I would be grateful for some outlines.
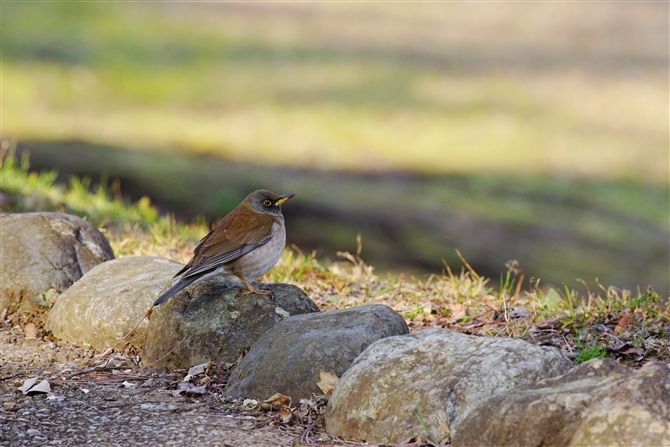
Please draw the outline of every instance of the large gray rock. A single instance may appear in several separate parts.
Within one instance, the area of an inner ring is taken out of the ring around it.
[[[261,286],[274,292],[275,301],[264,295],[248,294],[244,288],[215,277],[189,287],[176,294],[163,304],[154,308],[149,325],[147,338],[143,352],[143,363],[180,367],[186,367],[211,361],[220,364],[235,362],[262,334],[279,321],[293,315],[320,311],[300,288],[285,284],[266,284]]]
[[[106,262],[95,267],[61,295],[49,313],[46,323],[46,329],[51,330],[56,337],[75,343],[87,343],[99,350],[115,346],[140,321],[164,287],[183,265],[161,257],[129,257]],[[148,320],[144,319],[127,341],[132,344],[141,348],[146,339]]]
[[[41,317],[49,309],[33,302],[32,298],[53,288],[60,292],[67,289],[85,273],[100,263],[114,258],[113,252],[108,241],[97,228],[79,217],[64,214],[46,213],[1,214],[0,230],[0,310],[7,308],[9,313],[28,314],[35,313],[35,320],[41,323]]]
[[[557,349],[537,346],[518,339],[512,339],[470,336],[443,329],[421,331],[407,336],[386,338],[375,343],[362,353],[341,378],[334,390],[325,415],[326,431],[337,436],[362,439],[372,442],[398,443],[419,435],[426,437],[428,429],[437,441],[449,434],[456,432],[459,424],[472,408],[485,399],[520,386],[531,384],[540,379],[559,375],[570,369],[572,365]]]
[[[292,316],[278,323],[262,335],[247,354],[232,372],[225,392],[228,396],[261,399],[266,399],[278,392],[289,396],[295,401],[324,393],[317,384],[320,380],[319,368],[340,377],[359,354],[375,341],[391,336],[409,333],[405,320],[389,307],[382,305],[369,305],[322,313]]]
[[[649,446],[670,446],[670,365],[650,362],[637,371],[620,364],[612,359],[596,359],[574,368],[565,375],[540,381],[528,387],[515,389],[507,393],[490,398],[469,413],[452,438],[453,447],[493,445],[540,447],[563,446]]]

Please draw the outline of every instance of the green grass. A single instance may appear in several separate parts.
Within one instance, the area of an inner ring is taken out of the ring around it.
[[[54,2],[48,3],[15,2],[3,4],[3,124],[5,134],[21,139],[67,140],[73,139],[131,147],[214,153],[234,159],[265,164],[365,170],[408,169],[427,172],[478,172],[570,173],[583,176],[638,178],[667,183],[667,53],[654,30],[667,26],[661,5],[541,5],[387,5],[182,5]],[[613,26],[619,16],[628,26]],[[585,44],[583,33],[596,36]]]
[[[593,359],[605,357],[607,353],[607,349],[603,346],[599,344],[593,344],[581,350],[575,357],[575,360],[580,363],[586,362]]]
[[[403,313],[414,328],[434,325],[478,333],[522,336],[541,343],[561,331],[552,342],[570,348],[588,334],[603,347],[614,340],[594,327],[607,327],[620,340],[667,352],[668,310],[655,293],[593,285],[594,275],[602,279],[617,267],[627,283],[645,285],[640,278],[667,278],[668,162],[667,3],[458,4],[182,4],[71,2],[15,2],[2,4],[3,139],[49,141],[61,146],[71,139],[133,149],[136,155],[111,151],[101,170],[115,178],[114,168],[128,162],[127,177],[141,170],[146,189],[164,191],[204,212],[220,215],[230,209],[235,197],[197,192],[191,181],[220,186],[222,176],[241,184],[254,174],[282,183],[262,168],[225,170],[214,161],[198,167],[174,152],[207,153],[252,164],[350,170],[354,172],[405,170],[420,173],[412,183],[348,176],[327,199],[332,211],[359,214],[381,212],[418,217],[392,227],[423,254],[421,259],[460,265],[452,253],[456,236],[428,233],[433,218],[468,216],[457,237],[475,241],[463,255],[477,266],[492,261],[491,246],[498,245],[494,261],[500,267],[528,237],[485,240],[486,223],[559,236],[523,249],[525,266],[543,279],[560,270],[554,284],[571,283],[588,269],[587,285],[579,290],[528,286],[518,271],[503,275],[502,288],[492,289],[474,270],[417,278],[379,277],[357,257],[333,264],[289,250],[269,279],[298,282],[325,309],[373,301],[387,303]],[[202,219],[187,225],[160,215],[147,198],[130,204],[110,185],[95,186],[84,176],[71,177],[67,186],[55,185],[56,172],[29,173],[27,162],[7,158],[2,168],[2,192],[15,201],[11,211],[49,210],[79,214],[104,229],[118,256],[153,254],[186,261],[194,244],[207,231]],[[301,186],[305,203],[316,206],[324,200],[313,186],[324,178],[319,171],[291,184]],[[341,249],[360,229],[330,224],[323,231]],[[410,250],[374,239],[374,230],[363,236],[367,247],[383,249],[381,259]],[[506,317],[508,308],[525,306],[532,316],[516,319]],[[182,168],[183,185],[166,185],[164,176]],[[359,192],[364,189],[377,199],[372,203]]]
[[[667,3],[565,3],[307,4],[208,4],[80,2],[6,2],[2,4],[2,139],[40,141],[61,152],[76,141],[103,145],[94,161],[78,162],[93,174],[104,171],[111,177],[133,178],[144,194],[178,212],[219,216],[228,211],[244,188],[276,166],[334,171],[346,180],[320,185],[320,173],[288,181],[270,173],[266,183],[292,187],[311,208],[329,204],[328,213],[368,218],[369,225],[342,225],[344,219],[316,224],[301,232],[324,235],[316,244],[332,253],[351,244],[360,231],[375,265],[395,271],[408,265],[439,268],[442,257],[454,263],[453,247],[461,248],[469,260],[496,279],[507,259],[519,259],[531,275],[553,282],[596,279],[624,286],[653,284],[667,291],[668,165]],[[180,154],[214,154],[219,160],[245,162],[245,172],[231,172],[208,159],[199,166]],[[376,236],[374,223],[382,213],[399,217],[389,231],[401,245]],[[381,181],[355,173],[400,171],[418,175],[411,181]],[[435,230],[437,220],[447,223]]]
[[[365,263],[358,254],[339,253],[339,262],[321,261],[312,253],[303,253],[295,249],[287,249],[277,266],[266,275],[265,281],[291,283],[303,288],[322,310],[332,310],[369,303],[387,304],[403,315],[412,330],[441,327],[476,335],[519,337],[538,344],[559,346],[577,362],[605,355],[613,356],[635,367],[651,359],[670,361],[670,301],[651,289],[634,291],[600,285],[597,290],[576,290],[569,287],[542,289],[536,281],[526,287],[522,271],[512,264],[496,290],[488,286],[489,279],[481,276],[463,259],[463,268],[458,272],[445,265],[445,272],[417,278],[394,275],[377,276],[373,267]],[[118,257],[145,255],[164,256],[186,263],[198,239],[208,231],[200,220],[189,224],[178,223],[170,216],[162,217],[146,199],[131,203],[115,197],[112,187],[87,188],[87,180],[72,177],[68,188],[54,184],[55,172],[31,173],[27,161],[14,158],[10,151],[0,167],[0,190],[4,209],[14,212],[57,211],[78,215],[101,227]],[[644,348],[645,356],[627,354],[625,350],[608,352],[606,347],[620,347],[626,343],[636,348]]]
[[[337,250],[353,249],[356,236],[360,232],[365,242],[365,258],[381,269],[407,273],[440,271],[442,259],[458,264],[454,248],[458,248],[478,270],[497,280],[509,259],[517,259],[528,277],[541,277],[544,284],[580,286],[574,279],[581,278],[596,288],[595,280],[628,288],[650,284],[663,293],[668,290],[667,260],[668,222],[667,207],[658,206],[669,201],[668,187],[643,180],[584,179],[536,174],[523,176],[509,174],[371,175],[346,172],[330,173],[295,169],[287,173],[277,169],[244,164],[235,164],[215,158],[173,154],[169,158],[158,152],[135,151],[111,146],[94,146],[78,142],[59,143],[31,142],[24,145],[45,169],[57,165],[63,177],[103,172],[101,182],[106,177],[123,179],[122,192],[138,199],[146,194],[167,209],[179,210],[184,217],[201,213],[215,220],[226,214],[251,190],[266,186],[298,194],[299,200],[286,209],[290,241],[301,247],[318,247],[333,259]]]
[[[162,256],[172,255],[183,259],[183,245],[198,239],[202,234],[206,233],[206,228],[202,220],[189,225],[177,224],[173,216],[161,216],[146,196],[134,203],[130,203],[122,198],[114,195],[112,189],[103,184],[92,188],[90,178],[70,177],[68,188],[54,183],[58,175],[56,171],[30,172],[27,156],[20,160],[15,158],[13,146],[2,161],[0,169],[0,190],[10,201],[2,209],[11,212],[30,212],[43,211],[67,213],[84,218],[103,230],[112,243],[116,256],[144,254],[148,251],[160,251]]]
[[[6,157],[2,162],[2,190],[20,202],[15,205],[17,210],[46,210],[66,212],[88,217],[94,225],[105,227],[108,223],[120,224],[134,222],[141,222],[145,225],[152,225],[157,223],[159,219],[157,210],[152,207],[148,198],[143,198],[135,204],[130,205],[121,200],[114,200],[104,185],[100,185],[92,192],[90,178],[80,178],[73,176],[69,178],[69,188],[58,187],[54,183],[58,175],[56,171],[30,172],[28,156],[18,160],[14,155],[15,147],[11,147]]]
[[[441,433],[441,431],[445,430],[445,427],[437,427],[429,426],[424,419],[424,418],[417,402],[415,402],[415,415],[424,431],[426,436],[433,444],[437,446],[445,444],[447,438],[449,438],[450,434],[447,421],[443,421],[443,425],[447,427],[446,429],[446,433]]]

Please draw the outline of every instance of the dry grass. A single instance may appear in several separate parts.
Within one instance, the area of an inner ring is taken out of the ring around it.
[[[488,280],[480,276],[466,264],[457,274],[447,266],[442,274],[430,275],[426,278],[376,277],[371,266],[366,265],[359,256],[342,253],[345,262],[322,266],[311,256],[288,251],[268,279],[285,280],[303,288],[322,310],[331,310],[366,304],[378,303],[390,306],[404,317],[411,330],[430,328],[446,328],[469,334],[522,338],[534,343],[559,347],[565,355],[577,361],[584,361],[594,356],[609,355],[619,357],[631,366],[638,366],[651,359],[670,361],[670,314],[668,305],[652,290],[637,293],[612,287],[583,293],[573,290],[541,289],[539,280],[532,281],[531,286],[525,285],[522,271],[515,265],[509,265],[510,270],[501,290],[495,291],[487,287]]]
[[[578,361],[584,361],[594,356],[607,355],[618,357],[630,365],[638,366],[651,359],[670,361],[670,303],[651,289],[632,291],[599,285],[599,289],[590,291],[585,282],[583,291],[542,287],[539,279],[527,279],[518,263],[511,261],[497,291],[487,286],[489,279],[481,277],[461,256],[462,267],[454,270],[445,264],[444,271],[423,277],[377,276],[373,268],[361,259],[362,244],[359,236],[357,253],[341,252],[341,262],[325,263],[295,247],[286,250],[276,267],[267,274],[263,281],[290,283],[301,287],[323,311],[375,303],[386,304],[403,316],[411,330],[440,327],[477,335],[516,337],[540,344],[560,347],[566,355]],[[149,203],[128,204],[101,188],[91,195],[84,180],[72,179],[70,189],[54,185],[52,173],[33,174],[11,157],[6,157],[1,171],[3,208],[10,202],[13,211],[61,211],[86,216],[107,235],[117,256],[162,256],[186,263],[198,241],[209,230],[202,221],[181,225],[172,215],[160,216]]]
[[[523,338],[537,344],[559,347],[566,356],[578,362],[605,355],[619,358],[629,366],[639,366],[652,359],[670,362],[670,304],[653,290],[633,291],[601,286],[598,290],[564,290],[542,288],[540,279],[525,280],[523,271],[517,263],[509,262],[507,276],[501,279],[500,290],[492,290],[487,284],[489,280],[478,275],[462,257],[463,266],[457,273],[446,264],[443,272],[418,278],[399,276],[377,277],[372,266],[366,264],[360,256],[361,242],[359,237],[359,251],[355,254],[340,252],[341,262],[321,263],[313,254],[305,254],[296,247],[286,249],[278,264],[261,280],[271,282],[285,282],[301,287],[323,312],[368,304],[386,304],[402,315],[412,331],[430,328],[444,328],[475,335]],[[111,235],[115,252],[123,252],[123,256],[147,255],[164,256],[184,262],[190,259],[196,240],[181,245],[177,236],[171,238],[136,230]]]

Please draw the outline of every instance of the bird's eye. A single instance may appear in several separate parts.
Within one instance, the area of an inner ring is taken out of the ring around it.
[[[263,205],[267,207],[271,206],[272,205],[272,201],[268,199],[267,199],[263,201]]]

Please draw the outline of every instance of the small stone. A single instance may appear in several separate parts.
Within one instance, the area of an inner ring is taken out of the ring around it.
[[[41,435],[41,432],[39,430],[30,428],[26,431],[26,435],[27,434],[32,437],[39,436]]]

